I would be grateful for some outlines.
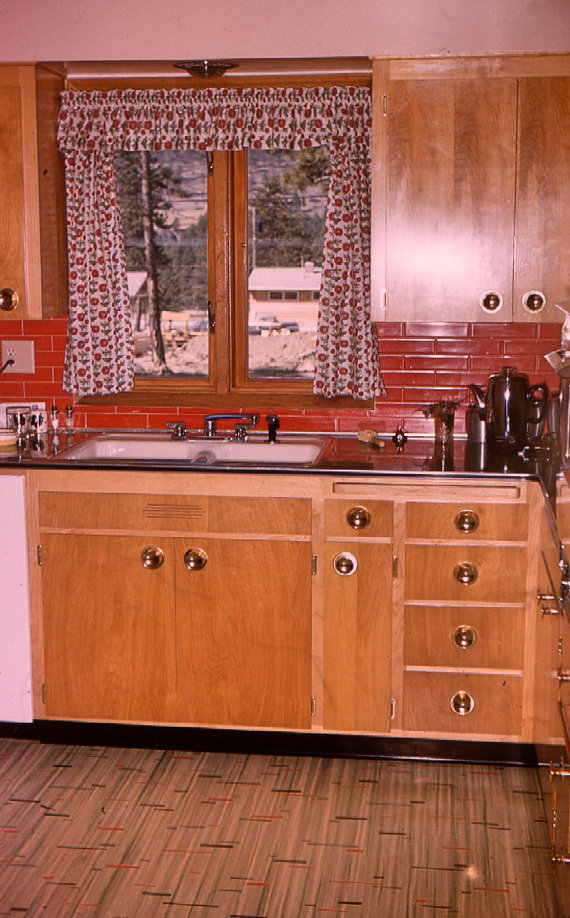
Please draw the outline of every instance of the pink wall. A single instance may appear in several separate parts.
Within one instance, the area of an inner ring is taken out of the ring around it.
[[[317,430],[342,432],[371,427],[381,432],[393,432],[403,418],[409,432],[433,432],[433,422],[413,413],[414,408],[444,398],[464,398],[468,383],[485,385],[489,375],[499,371],[503,365],[510,364],[527,374],[531,383],[546,381],[552,391],[558,388],[557,378],[544,359],[544,354],[560,346],[560,324],[474,324],[462,323],[386,323],[378,325],[379,345],[383,374],[388,394],[387,398],[377,399],[374,411],[334,411],[326,408],[326,402],[319,411],[279,410],[283,430]],[[61,389],[67,321],[63,318],[37,321],[3,321],[0,326],[0,339],[24,338],[34,340],[36,367],[35,375],[0,374],[0,402],[36,399],[63,408],[73,400]],[[118,408],[106,406],[76,406],[76,426],[158,428],[180,415],[192,427],[201,427],[203,415],[208,411],[200,407],[175,409],[155,407]],[[457,432],[463,431],[463,407],[457,413]],[[271,403],[259,407],[271,411]]]
[[[302,57],[438,55],[522,51],[568,51],[569,0],[415,0],[287,0],[242,0],[232,3],[227,0],[129,0],[24,0],[0,0],[1,59],[5,61],[66,60],[183,60],[211,58],[273,58]]]

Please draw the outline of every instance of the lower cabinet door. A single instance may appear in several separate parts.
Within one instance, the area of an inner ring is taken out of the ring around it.
[[[387,733],[390,729],[392,578],[392,545],[342,541],[337,543],[327,543],[325,555],[324,674],[324,727],[328,730]]]
[[[176,687],[173,541],[161,538],[154,543],[146,538],[117,536],[42,534],[42,582],[43,590],[46,717],[157,723],[174,720]]]
[[[177,664],[179,692],[178,722],[231,726],[311,729],[311,624],[312,550],[309,542],[196,538],[176,539]]]

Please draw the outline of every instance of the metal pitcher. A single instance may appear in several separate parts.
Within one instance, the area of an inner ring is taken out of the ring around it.
[[[545,416],[548,397],[548,390],[545,383],[529,386],[527,376],[516,371],[516,367],[504,366],[500,373],[492,375],[489,379],[487,394],[478,386],[472,384],[468,386],[475,398],[480,418],[485,421],[488,447],[490,451],[504,455],[511,455],[520,452],[527,443],[527,424],[532,423],[540,423]],[[543,393],[540,401],[535,397],[538,392]]]

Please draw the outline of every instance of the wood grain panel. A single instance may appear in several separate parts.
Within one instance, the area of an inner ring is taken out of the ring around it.
[[[526,554],[524,548],[502,546],[500,550],[490,546],[469,545],[465,547],[458,546],[406,545],[405,601],[439,601],[453,603],[501,602],[511,604],[522,604],[525,600]],[[476,565],[478,575],[476,581],[466,586],[456,581],[453,574],[455,566],[463,561]]]
[[[2,219],[0,223],[0,287],[8,287],[16,291],[21,299],[21,304],[16,310],[9,312],[0,311],[0,319],[21,318],[25,314],[26,294],[24,223],[24,184],[23,167],[21,93],[19,85],[4,85],[0,84],[0,162]]]
[[[187,539],[176,539],[177,662],[180,696],[178,721],[207,724],[308,729],[311,724],[311,545],[300,543],[200,539],[194,544]],[[206,567],[199,571],[188,571],[184,564],[184,553],[191,547],[201,547],[208,556]]]
[[[523,669],[524,656],[525,622],[524,611],[520,609],[498,608],[475,608],[424,606],[407,605],[404,614],[404,665],[414,665],[468,668]],[[468,626],[476,633],[475,643],[467,649],[462,649],[453,642],[454,631],[460,626]]]
[[[473,502],[468,500],[460,503],[442,504],[444,503],[408,502],[406,506],[406,532],[408,538],[454,540],[482,540],[497,541],[506,540],[525,541],[528,534],[528,507],[524,502],[504,504],[498,503],[488,504]],[[463,511],[470,511],[476,514],[480,525],[473,531],[465,534],[456,523],[456,516]]]
[[[495,289],[505,297],[500,321],[510,321],[511,311],[516,125],[516,80],[451,80],[428,81],[414,80],[392,83],[389,93],[387,277],[388,298],[387,317],[393,321],[407,320],[484,321],[489,317],[478,307],[481,293]]]
[[[404,695],[403,730],[462,735],[466,733],[484,736],[507,736],[518,737],[521,731],[522,715],[522,696],[523,682],[522,678],[499,675],[484,675],[465,673],[441,673],[405,672],[404,677]],[[450,702],[456,692],[468,692],[474,699],[474,708],[469,714],[459,715],[452,710]]]
[[[40,528],[73,529],[137,530],[198,531],[297,535],[311,535],[311,501],[303,498],[260,498],[104,493],[75,493],[46,491],[39,494]]]
[[[46,535],[43,539],[42,577],[44,610],[46,713],[48,717],[123,721],[166,722],[174,720],[176,679],[175,660],[175,621],[173,601],[174,581],[172,543],[168,539],[160,543],[167,560],[157,571],[145,570],[140,559],[141,551],[152,543],[149,538],[106,536]]]
[[[519,80],[519,124],[516,223],[515,229],[514,318],[518,321],[533,319],[522,307],[522,296],[529,291],[541,291],[546,295],[548,306],[540,315],[541,321],[560,322],[560,312],[554,308],[557,302],[570,299],[570,248],[568,244],[568,227],[570,220],[570,77]]]
[[[388,732],[390,728],[391,655],[392,613],[392,549],[390,545],[359,543],[343,542],[327,544],[324,555],[325,573],[324,672],[324,729],[369,732]],[[349,576],[341,576],[333,569],[333,560],[337,553],[351,551],[358,560],[357,572]]]
[[[325,525],[327,536],[338,537],[391,537],[393,532],[393,503],[389,501],[382,501],[365,499],[352,501],[332,500],[325,501]],[[363,530],[354,530],[347,521],[347,513],[354,507],[364,507],[370,514],[370,523]]]

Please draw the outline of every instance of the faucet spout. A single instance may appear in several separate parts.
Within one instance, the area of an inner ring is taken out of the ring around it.
[[[208,414],[204,418],[204,437],[210,438],[215,436],[217,429],[217,422],[224,420],[235,420],[242,423],[236,424],[235,433],[237,438],[245,437],[245,433],[246,429],[255,427],[259,420],[259,415],[255,414],[245,415],[237,413]]]

